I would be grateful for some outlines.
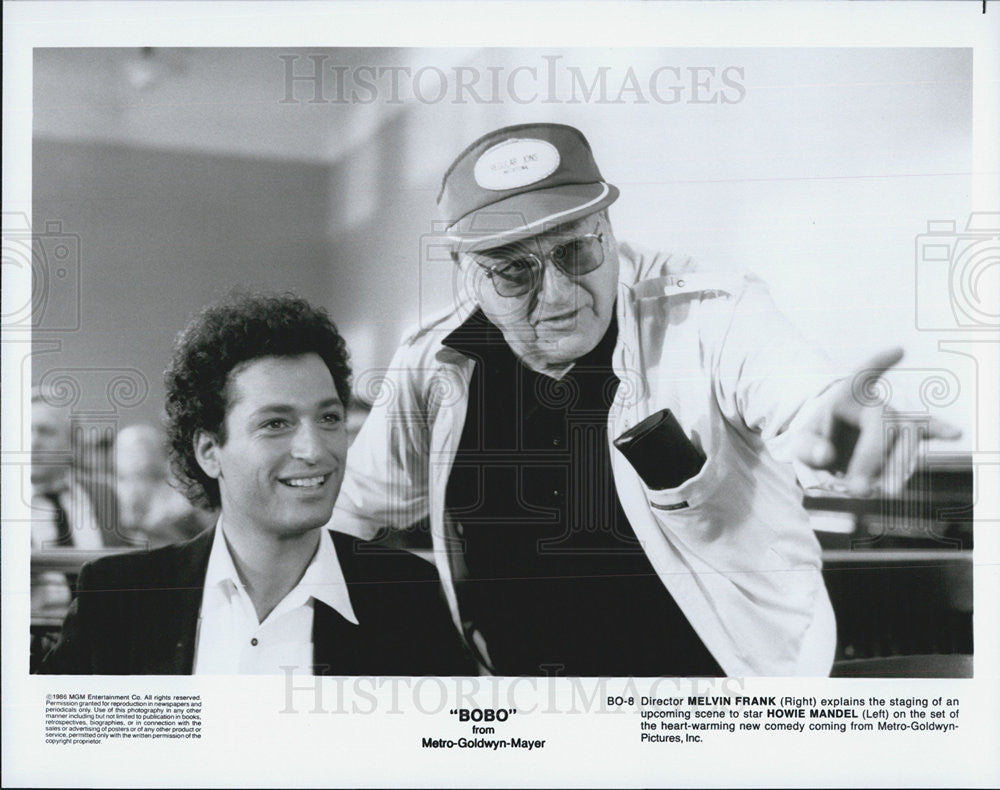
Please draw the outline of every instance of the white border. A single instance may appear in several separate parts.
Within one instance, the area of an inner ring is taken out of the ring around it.
[[[399,714],[274,716],[283,686],[236,679],[200,686],[209,706],[227,713],[206,724],[206,740],[197,746],[155,744],[140,749],[58,750],[40,747],[38,705],[44,691],[81,688],[79,683],[26,676],[27,548],[3,530],[3,753],[6,785],[262,785],[502,785],[514,783],[605,786],[633,784],[927,786],[996,786],[1000,781],[996,743],[1000,742],[997,613],[1000,590],[997,530],[979,530],[976,551],[976,679],[972,681],[855,681],[850,693],[939,693],[963,698],[963,731],[950,741],[918,736],[849,742],[776,738],[697,752],[641,751],[634,746],[634,722],[623,717],[567,716],[539,724],[539,737],[555,737],[554,748],[529,754],[439,753],[411,749],[414,733],[449,729],[446,715],[423,714],[402,694]],[[991,3],[984,16],[979,2],[626,4],[614,3],[476,3],[474,11],[462,3],[182,2],[4,3],[3,210],[31,212],[31,51],[35,46],[564,46],[937,46],[974,48],[974,209],[998,210],[998,183],[1000,7]],[[3,447],[18,447],[24,414],[8,387],[19,378],[26,346],[4,340],[3,355]],[[531,684],[505,681],[481,683],[474,699],[487,706],[494,691],[532,695]],[[992,475],[982,486],[976,516],[997,518],[996,478]],[[189,679],[163,679],[142,686],[146,691],[191,688]],[[562,700],[572,691],[564,682],[540,686],[542,698]],[[845,694],[843,682],[815,681],[793,687]],[[747,681],[750,693],[789,690],[787,682]],[[102,683],[106,689],[135,689],[131,678]],[[459,685],[445,691],[458,694],[472,687]],[[4,303],[11,303],[21,295],[4,293]]]

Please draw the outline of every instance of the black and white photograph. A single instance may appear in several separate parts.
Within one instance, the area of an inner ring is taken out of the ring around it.
[[[38,762],[19,765],[16,785],[201,784],[453,786],[484,770],[475,784],[593,785],[803,784],[990,786],[1000,770],[987,745],[997,733],[996,525],[1000,243],[996,174],[995,52],[970,33],[923,42],[845,35],[770,43],[758,27],[744,44],[725,36],[650,35],[641,20],[669,20],[666,7],[542,5],[545,25],[573,6],[594,26],[624,14],[607,43],[573,29],[551,46],[477,32],[471,13],[446,4],[425,44],[401,36],[404,17],[428,19],[410,4],[380,30],[356,5],[290,4],[319,26],[350,12],[351,25],[319,45],[261,30],[279,5],[245,3],[234,33],[163,36],[135,18],[106,40],[68,35],[17,49],[28,92],[5,106],[5,136],[31,145],[4,155],[4,458],[4,731]],[[330,776],[318,755],[279,771],[280,758],[331,738],[344,770]],[[169,776],[137,779],[143,755],[175,764]],[[808,767],[845,749],[855,756],[824,778]],[[913,763],[860,770],[872,749]],[[486,4],[494,27],[525,5]],[[439,26],[451,13],[467,38],[448,39]]]

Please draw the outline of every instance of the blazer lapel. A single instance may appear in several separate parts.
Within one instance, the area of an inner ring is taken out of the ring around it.
[[[340,539],[340,533],[328,532],[329,539],[333,540],[340,566],[344,575],[352,605],[361,625],[356,625],[346,619],[337,611],[321,601],[314,599],[313,642],[314,675],[347,675],[366,674],[365,668],[370,666],[370,660],[364,648],[367,640],[362,638],[364,621],[357,598],[350,586],[353,576],[352,556],[349,542]]]
[[[313,675],[349,675],[358,674],[357,666],[364,663],[363,658],[358,652],[358,634],[359,628],[342,617],[337,611],[320,601],[314,599],[313,644]]]
[[[210,529],[188,542],[179,546],[169,566],[165,567],[159,588],[150,599],[155,611],[145,613],[155,625],[149,629],[145,661],[149,674],[192,674],[198,619],[209,555],[215,531]]]

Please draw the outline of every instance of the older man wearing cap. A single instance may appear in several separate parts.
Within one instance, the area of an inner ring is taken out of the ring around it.
[[[407,336],[390,366],[384,391],[354,445],[333,525],[368,538],[385,526],[403,529],[426,518],[453,619],[489,672],[507,675],[826,675],[834,659],[835,621],[821,575],[820,549],[803,509],[796,477],[815,469],[840,470],[839,483],[858,494],[876,485],[898,490],[905,478],[884,479],[883,470],[907,468],[906,447],[883,448],[880,410],[863,406],[776,309],[762,283],[751,276],[715,271],[617,242],[606,211],[619,192],[601,176],[586,138],[574,128],[551,123],[502,128],[472,143],[445,173],[438,204],[466,297],[450,311]],[[901,356],[890,350],[863,367],[876,376]],[[955,436],[950,427],[932,422],[930,435]]]

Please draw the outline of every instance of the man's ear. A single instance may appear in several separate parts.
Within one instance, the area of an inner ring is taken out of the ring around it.
[[[193,440],[195,457],[199,465],[205,474],[211,478],[218,479],[221,475],[221,468],[218,456],[219,443],[217,438],[212,434],[200,429],[195,435]]]

